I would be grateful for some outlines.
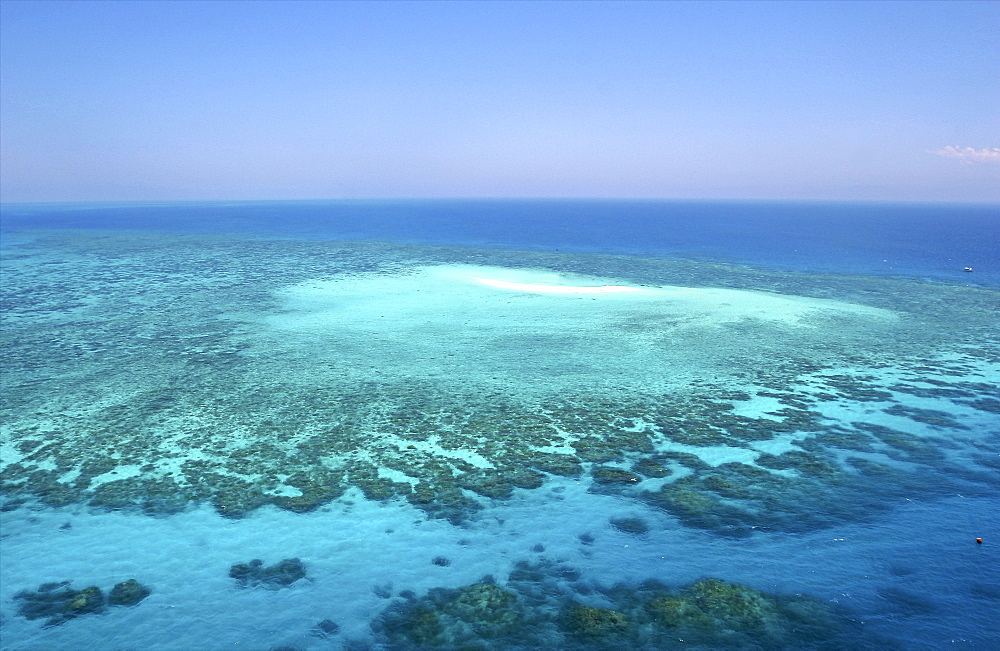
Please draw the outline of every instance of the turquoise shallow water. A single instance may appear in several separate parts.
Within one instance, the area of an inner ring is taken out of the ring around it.
[[[1000,481],[1000,357],[997,353],[997,289],[978,270],[989,266],[988,243],[979,243],[975,277],[949,271],[930,245],[889,271],[837,262],[843,239],[811,241],[816,268],[788,270],[787,261],[722,238],[707,255],[705,233],[722,233],[731,213],[671,235],[673,251],[627,251],[642,229],[602,247],[602,237],[564,236],[566,222],[523,203],[506,208],[515,242],[444,229],[457,208],[381,207],[378,234],[311,212],[309,233],[284,228],[278,207],[235,228],[233,205],[214,223],[199,209],[164,225],[163,213],[81,211],[17,212],[3,232],[3,387],[0,639],[10,649],[613,648],[995,648],[1000,585],[996,575]],[[151,592],[136,603],[112,603],[112,587],[132,578]],[[601,204],[584,219],[598,235]],[[656,221],[644,220],[643,229],[662,240]],[[781,251],[779,229],[768,246]]]

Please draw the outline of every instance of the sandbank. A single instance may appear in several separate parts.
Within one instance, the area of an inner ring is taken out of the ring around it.
[[[606,278],[541,270],[465,265],[428,265],[397,274],[371,273],[296,284],[283,290],[284,314],[271,318],[271,324],[283,329],[296,330],[318,326],[371,329],[377,322],[379,330],[406,329],[416,324],[433,327],[486,331],[501,325],[505,329],[551,331],[561,329],[570,318],[579,332],[590,326],[601,329],[627,318],[635,326],[646,323],[648,329],[662,332],[667,319],[673,328],[709,327],[750,320],[796,327],[815,327],[826,316],[872,319],[896,318],[893,311],[833,300],[737,289],[659,285],[638,287]]]
[[[583,294],[617,292],[630,292],[643,291],[641,288],[615,285],[593,286],[576,286],[523,283],[512,282],[496,279],[473,277],[479,282],[488,286],[519,291],[542,293]]]
[[[718,372],[706,369],[728,368],[732,359],[760,355],[773,357],[777,348],[792,353],[802,338],[825,340],[830,327],[840,335],[855,327],[863,329],[889,323],[896,315],[886,310],[831,300],[734,289],[641,284],[621,279],[562,273],[546,270],[465,265],[427,265],[396,273],[372,272],[306,282],[287,287],[278,296],[282,309],[263,318],[260,347],[273,357],[279,351],[335,378],[415,378],[453,381],[464,386],[494,384],[541,391],[555,387],[658,386]]]

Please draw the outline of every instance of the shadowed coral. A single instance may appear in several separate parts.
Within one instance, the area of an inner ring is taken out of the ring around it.
[[[270,566],[264,566],[260,559],[255,559],[247,563],[234,564],[229,571],[229,576],[235,579],[240,588],[257,587],[262,587],[269,590],[275,590],[288,587],[296,581],[306,577],[305,565],[297,558],[289,558]]]
[[[625,486],[637,484],[641,478],[631,472],[619,468],[603,466],[593,468],[591,473],[596,483],[604,485],[625,485]]]
[[[647,533],[650,529],[648,524],[643,520],[639,518],[613,518],[609,521],[613,527],[621,532],[638,535]]]
[[[661,478],[669,476],[672,471],[655,460],[651,458],[642,458],[631,467],[634,472],[649,478]]]
[[[786,597],[767,594],[748,586],[709,577],[681,588],[671,588],[653,579],[632,585],[603,586],[585,581],[581,572],[562,562],[542,558],[535,562],[519,561],[504,588],[488,579],[456,589],[433,588],[420,598],[405,590],[372,624],[378,643],[390,649],[442,648],[499,651],[507,649],[641,649],[645,651],[678,648],[730,649],[812,649],[879,648],[851,618],[814,599],[802,596]],[[585,594],[600,600],[600,605],[583,605],[579,599]]]
[[[708,629],[713,621],[690,600],[682,597],[672,596],[670,597],[659,597],[649,602],[646,607],[656,624],[671,628],[689,628]]]
[[[498,636],[513,629],[519,622],[521,617],[516,607],[516,595],[493,584],[478,583],[459,590],[458,594],[443,606],[443,610],[457,617],[472,626],[476,633],[487,638]]]
[[[294,496],[288,496],[284,495],[275,497],[274,501],[277,506],[298,513],[311,511],[342,495],[345,490],[343,473],[329,471],[325,468],[312,468],[307,471],[292,474],[285,480],[285,484],[300,491],[302,495]]]
[[[519,631],[522,625],[522,613],[515,594],[491,583],[475,583],[456,590],[434,589],[424,597],[393,605],[386,610],[376,623],[374,628],[394,644],[409,647],[481,648],[479,644],[485,641],[512,635]]]
[[[683,591],[686,597],[692,600],[701,611],[719,620],[744,627],[762,626],[764,619],[775,616],[776,610],[772,601],[759,591],[740,584],[730,583],[718,579],[710,578],[696,582]]]
[[[117,584],[113,587],[108,596],[108,605],[135,606],[149,595],[151,591],[148,587],[144,586],[134,579],[129,579],[125,581]]]
[[[514,488],[538,488],[543,482],[544,478],[540,473],[527,469],[500,470],[490,469],[485,469],[465,473],[458,478],[457,482],[460,487],[470,490],[484,496],[496,499],[505,499],[511,496]]]
[[[588,606],[578,605],[571,608],[566,616],[566,627],[572,634],[589,637],[598,637],[623,632],[628,627],[628,621],[624,614],[610,609],[602,609]]]
[[[105,600],[102,590],[94,585],[78,591],[69,588],[70,581],[59,582],[42,584],[36,591],[22,591],[16,594],[14,598],[19,601],[18,614],[28,619],[47,618],[44,626],[56,626],[83,614],[104,612]]]

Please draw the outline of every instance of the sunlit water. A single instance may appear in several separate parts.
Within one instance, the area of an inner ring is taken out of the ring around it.
[[[3,210],[3,400],[0,637],[4,649],[830,648],[987,649],[999,647],[1000,360],[998,334],[1000,215],[995,207],[565,202],[356,203],[7,207]],[[112,587],[132,578],[150,591],[135,603],[113,603]],[[233,566],[255,560],[264,572],[246,581]],[[289,558],[305,575],[265,570]]]

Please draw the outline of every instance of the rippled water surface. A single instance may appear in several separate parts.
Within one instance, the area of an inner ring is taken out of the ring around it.
[[[3,382],[0,634],[4,649],[279,649],[942,648],[997,649],[1000,478],[1000,371],[995,207],[832,206],[567,202],[389,203],[5,207],[3,214]]]

